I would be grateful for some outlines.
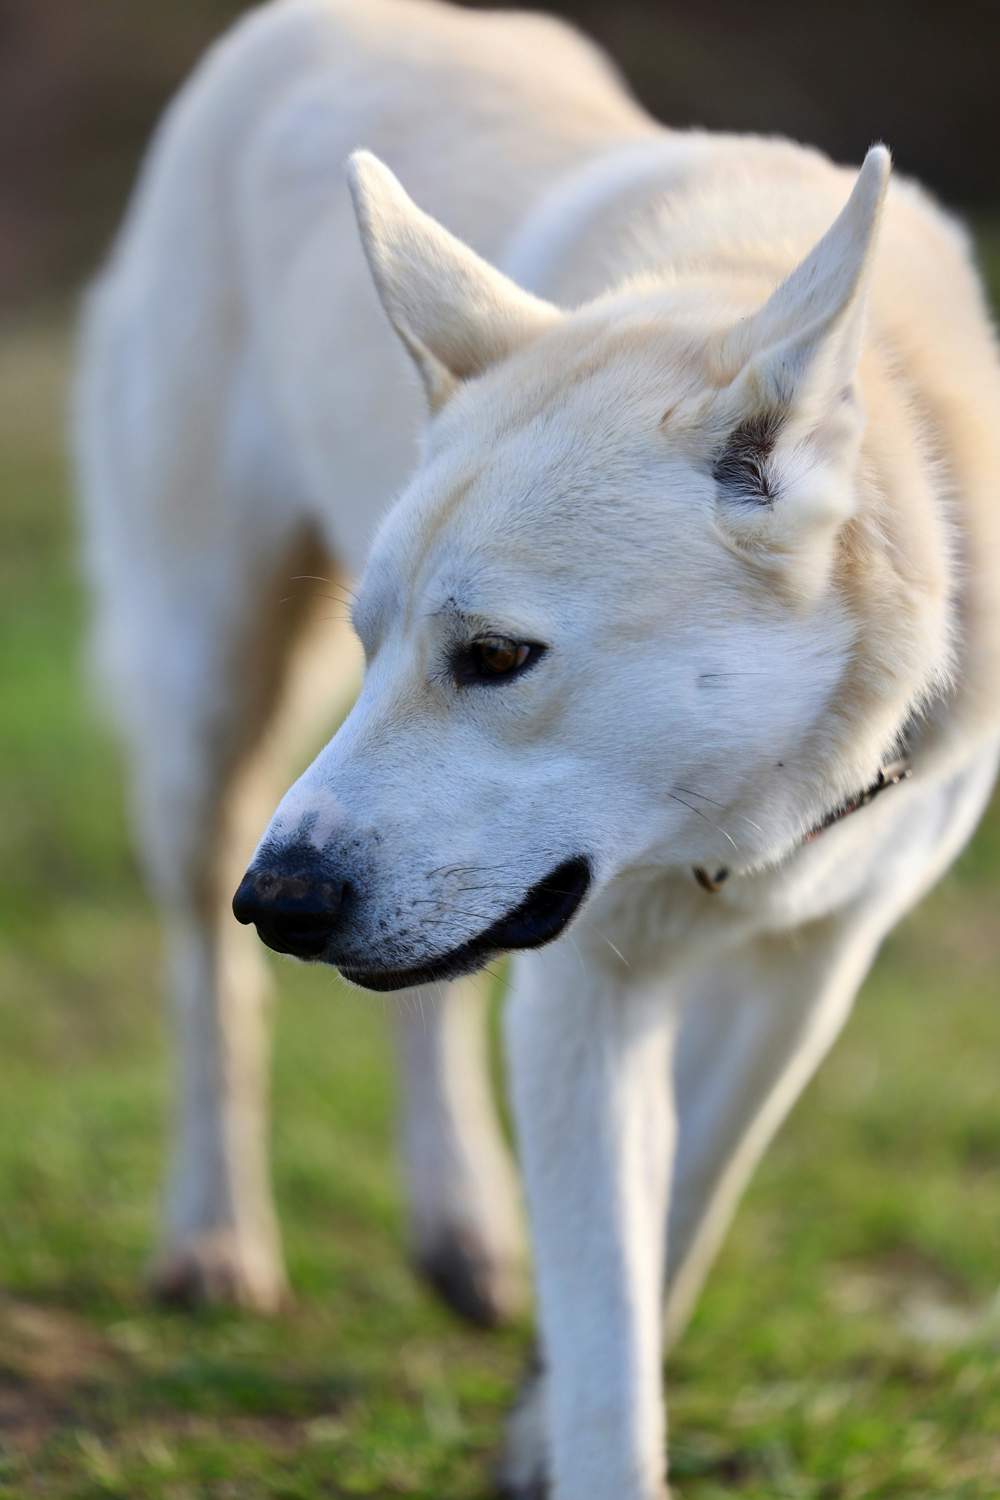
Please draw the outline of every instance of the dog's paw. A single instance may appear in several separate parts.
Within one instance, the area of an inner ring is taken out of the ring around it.
[[[544,1375],[540,1367],[534,1366],[523,1381],[515,1403],[507,1422],[503,1446],[496,1472],[497,1487],[504,1500],[546,1500],[549,1490],[547,1474],[543,1400]]]
[[[524,1311],[528,1303],[527,1278],[522,1256],[514,1251],[498,1252],[467,1228],[442,1229],[434,1239],[416,1246],[412,1255],[417,1272],[452,1310],[465,1320],[480,1328],[494,1328],[514,1319]]]
[[[151,1296],[165,1305],[193,1309],[205,1306],[228,1306],[268,1314],[274,1313],[289,1302],[290,1296],[284,1269],[274,1254],[242,1242],[233,1231],[221,1229],[198,1233],[169,1247],[154,1261],[148,1280]]]
[[[545,1430],[544,1392],[545,1373],[541,1363],[536,1361],[525,1376],[507,1422],[503,1445],[495,1473],[496,1487],[501,1500],[546,1500],[550,1493]],[[656,1500],[671,1500],[671,1492],[665,1487],[656,1490]]]

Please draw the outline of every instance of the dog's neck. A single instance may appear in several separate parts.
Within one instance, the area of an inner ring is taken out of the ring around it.
[[[887,790],[909,779],[913,773],[909,755],[902,755],[889,765],[880,769],[872,782],[856,794],[834,806],[806,835],[802,843],[811,843],[823,833],[846,818],[868,806]],[[722,866],[710,871],[701,865],[692,867],[692,873],[698,885],[708,894],[717,894],[728,879],[730,871],[728,866]]]

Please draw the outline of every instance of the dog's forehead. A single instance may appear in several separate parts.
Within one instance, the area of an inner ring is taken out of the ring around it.
[[[526,593],[571,576],[581,584],[596,567],[606,574],[615,564],[608,547],[627,569],[635,570],[657,558],[657,538],[652,532],[662,521],[674,544],[679,540],[676,521],[667,528],[666,513],[681,506],[698,481],[688,441],[679,441],[673,415],[704,394],[703,364],[685,341],[646,326],[576,330],[568,319],[570,331],[526,350],[459,393],[431,428],[423,463],[385,521],[374,546],[354,615],[360,626],[398,611],[432,613],[448,599],[501,599],[512,587]]]
[[[429,430],[425,459],[399,510],[400,530],[425,537],[465,526],[513,543],[556,520],[586,524],[588,507],[603,511],[612,498],[638,488],[662,468],[677,468],[690,457],[698,412],[705,394],[704,361],[685,339],[645,324],[632,328],[603,328],[600,335],[556,331],[463,388]]]
[[[526,430],[557,444],[561,434],[576,447],[633,440],[637,433],[654,427],[661,413],[703,391],[711,364],[710,344],[701,332],[694,333],[667,314],[660,298],[652,306],[642,299],[622,298],[568,316],[545,333],[465,387],[446,406],[429,431],[428,451],[433,455],[468,441],[471,435],[485,448]]]

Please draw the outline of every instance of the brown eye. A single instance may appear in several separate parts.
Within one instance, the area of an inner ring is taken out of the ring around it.
[[[472,646],[477,664],[485,675],[501,676],[517,670],[524,665],[530,653],[529,644],[502,637],[486,637]]]
[[[461,685],[494,683],[517,675],[532,665],[546,649],[538,643],[525,642],[502,636],[485,636],[463,648],[454,661],[455,679]]]

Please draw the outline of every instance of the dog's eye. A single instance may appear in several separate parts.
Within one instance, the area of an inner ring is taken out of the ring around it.
[[[461,685],[474,683],[485,684],[494,683],[517,676],[535,663],[546,648],[538,643],[525,642],[498,635],[482,637],[461,649],[454,661],[455,680]]]

